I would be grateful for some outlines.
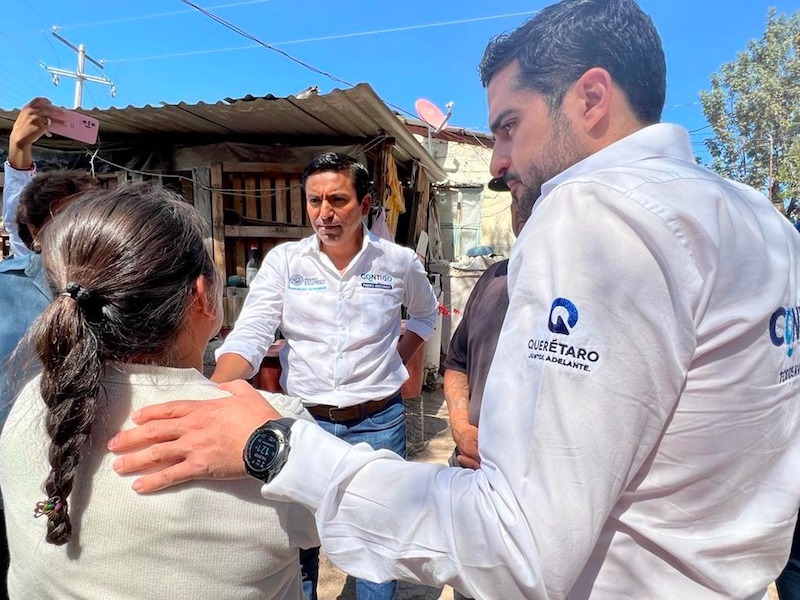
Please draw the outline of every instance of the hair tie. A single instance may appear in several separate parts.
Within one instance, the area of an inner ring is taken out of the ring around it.
[[[62,502],[59,496],[51,497],[46,500],[37,503],[34,510],[34,517],[37,518],[43,516],[50,518],[66,510],[66,502]]]
[[[91,294],[86,288],[75,282],[69,282],[60,294],[62,296],[68,296],[77,301],[79,305],[84,304],[89,301]]]

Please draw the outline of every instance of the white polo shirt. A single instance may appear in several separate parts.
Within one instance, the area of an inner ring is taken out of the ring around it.
[[[434,585],[450,584],[475,598],[530,599],[760,599],[787,561],[800,498],[800,235],[763,195],[743,185],[727,181],[696,165],[687,133],[677,126],[661,124],[646,128],[587,158],[548,182],[512,252],[509,271],[509,307],[483,394],[479,437],[481,468],[477,471],[403,462],[389,453],[347,444],[304,422],[293,425],[290,459],[280,474],[261,491],[267,499],[296,499],[315,511],[322,544],[331,561],[352,575],[372,580],[407,579]]]
[[[252,284],[236,324],[216,354],[235,353],[246,359],[252,367],[251,376],[255,374],[279,327],[287,342],[281,354],[281,384],[288,394],[302,398],[309,403],[345,407],[383,398],[397,392],[409,375],[397,351],[402,305],[406,305],[409,317],[405,327],[425,340],[431,336],[438,314],[438,303],[421,262],[412,250],[379,238],[365,228],[362,248],[341,275],[319,246],[317,235],[280,245],[268,253]]]

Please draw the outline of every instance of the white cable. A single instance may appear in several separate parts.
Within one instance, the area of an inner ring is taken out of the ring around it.
[[[467,23],[534,14],[535,10],[526,12],[512,13],[444,22],[432,23],[385,29],[332,35],[319,37],[273,42],[269,42],[269,45],[274,46],[288,45],[349,38],[415,30],[429,28]],[[251,45],[192,51],[121,59],[105,60],[106,64],[121,62],[136,62],[160,59],[219,53],[252,49],[262,47],[258,44]]]

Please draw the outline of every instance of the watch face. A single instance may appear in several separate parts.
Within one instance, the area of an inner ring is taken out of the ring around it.
[[[247,461],[248,465],[253,471],[261,473],[266,473],[275,462],[280,453],[282,443],[273,431],[262,431],[251,442],[248,448],[247,455]]]

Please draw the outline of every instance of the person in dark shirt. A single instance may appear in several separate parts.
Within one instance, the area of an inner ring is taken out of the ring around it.
[[[479,279],[468,300],[463,318],[453,335],[444,364],[444,393],[447,404],[451,431],[456,447],[450,461],[451,466],[461,466],[475,469],[480,467],[478,448],[478,425],[481,401],[486,380],[509,303],[507,288],[508,259],[489,267]],[[519,235],[531,213],[533,203],[523,198],[512,197],[510,208],[512,227],[515,237]],[[489,188],[495,191],[508,191],[502,180],[490,181]]]

